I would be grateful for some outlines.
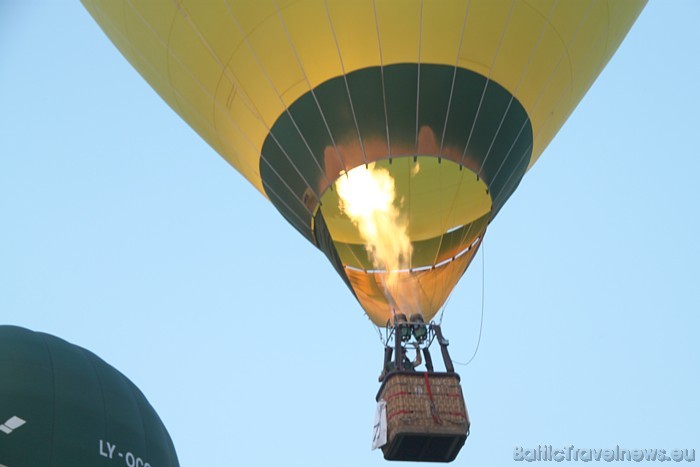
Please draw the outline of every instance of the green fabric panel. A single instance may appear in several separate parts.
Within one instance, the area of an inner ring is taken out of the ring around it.
[[[425,64],[397,64],[384,67],[384,87],[382,91],[382,68],[376,67],[363,69],[329,80],[301,97],[289,107],[289,112],[280,116],[263,144],[260,172],[267,194],[280,213],[313,243],[313,233],[299,226],[300,222],[311,225],[311,216],[317,200],[309,200],[309,187],[316,196],[322,193],[338,174],[328,173],[326,148],[331,148],[332,159],[338,159],[333,145],[359,145],[361,135],[363,143],[373,137],[391,145],[392,156],[415,155],[416,128],[429,127],[440,146],[444,132],[443,157],[462,163],[484,179],[495,202],[491,212],[494,216],[517,186],[527,167],[532,146],[532,130],[527,113],[518,101],[503,87],[470,70],[443,65]],[[350,169],[364,162],[364,157],[350,157],[340,151],[346,168]],[[388,156],[374,154],[369,161]],[[427,155],[439,156],[439,149]],[[418,103],[418,125],[416,125],[416,107]],[[385,141],[388,124],[389,142]],[[389,119],[385,119],[384,102]],[[416,92],[420,84],[420,96]]]
[[[271,148],[274,155],[269,160],[275,160],[284,159],[286,164],[280,172],[286,178],[287,174],[299,172],[304,177],[292,177],[290,186],[297,192],[303,193],[309,187],[317,196],[323,187],[322,182],[325,176],[321,169],[323,163],[319,159],[319,154],[312,154],[301,129],[304,125],[307,112],[299,114],[294,114],[294,120],[289,112],[282,114],[270,131],[274,142]],[[292,167],[289,158],[295,163]],[[314,115],[313,111],[309,114]]]
[[[416,65],[396,65],[384,67],[385,89],[385,95],[387,106],[389,136],[393,155],[398,157],[397,147],[401,144],[410,145],[415,151],[417,89],[418,69]],[[380,92],[371,97],[381,103],[383,97]],[[378,74],[382,71],[378,68],[371,68],[371,72]]]
[[[95,369],[99,377],[104,399],[105,431],[105,438],[113,440],[118,445],[128,446],[128,450],[138,457],[145,458],[146,453],[145,436],[140,411],[134,399],[131,384],[123,376],[98,365]]]
[[[46,441],[51,439],[53,431],[53,383],[51,361],[46,347],[40,335],[33,333],[26,333],[20,328],[5,326],[0,328],[0,424],[14,416],[19,416],[25,420],[32,420],[32,425],[27,424],[8,435],[0,432],[0,464],[10,467],[25,466],[51,466],[51,445]]]
[[[8,435],[0,433],[0,464],[10,467],[35,466],[47,467],[104,466],[124,465],[127,458],[135,461],[139,458],[153,467],[178,467],[179,463],[170,437],[156,413],[140,391],[123,375],[91,352],[50,335],[12,326],[0,326],[0,424],[16,415],[27,422]]]
[[[289,217],[286,217],[287,221],[303,236],[307,238],[312,238],[311,226],[309,220],[311,215],[302,207],[301,203],[296,209],[286,207],[296,202],[295,200],[284,199],[268,188],[267,182],[263,181],[263,186],[267,190],[267,194],[274,206],[282,206],[289,215]]]
[[[320,210],[318,210],[314,220],[315,229],[314,229],[316,244],[320,250],[324,252],[336,271],[354,295],[354,292],[348,279],[342,262],[339,256],[333,241],[330,236],[325,220]]]
[[[448,116],[448,109],[451,97],[453,79],[460,78],[461,82],[455,82],[455,86],[459,85],[463,87],[474,87],[470,79],[475,74],[463,75],[462,73],[454,74],[454,67],[421,65],[420,72],[419,126],[429,125],[436,134],[437,140],[441,140],[443,131],[446,127],[445,123]],[[445,132],[446,144],[454,136]]]
[[[54,398],[54,422],[52,440],[52,458],[76,465],[99,454],[99,439],[111,439],[105,436],[103,404],[100,385],[85,350],[44,334],[42,336],[50,353],[50,357],[53,364]]]
[[[177,460],[174,447],[171,438],[165,430],[161,429],[162,423],[153,410],[145,397],[137,387],[133,386],[132,389],[134,393],[136,403],[141,414],[146,446],[145,458],[150,459],[162,459],[165,466],[177,465]]]
[[[375,67],[356,71],[347,76],[348,86],[352,98],[353,108],[357,121],[359,132],[363,140],[373,138],[386,139],[386,123],[382,93],[382,86],[381,75]],[[349,135],[341,134],[342,138],[336,141],[341,143],[353,138],[357,133],[351,131]]]
[[[364,245],[336,242],[337,247],[342,256],[344,262],[349,266],[357,269],[368,270],[373,270],[375,268]]]

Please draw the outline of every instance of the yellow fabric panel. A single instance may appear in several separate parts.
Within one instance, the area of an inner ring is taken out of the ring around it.
[[[178,14],[173,24],[173,30],[168,43],[168,49],[170,53],[169,66],[169,74],[171,82],[174,88],[180,90],[184,96],[192,96],[189,100],[193,107],[197,108],[202,115],[210,116],[217,84],[222,72],[222,66],[209,51],[206,44],[200,38],[198,32],[186,18]]]
[[[257,112],[244,96],[238,92],[238,87],[227,80],[222,80],[217,93],[217,104],[214,110],[214,118],[216,126],[222,133],[222,139],[228,136],[236,138],[227,142],[230,148],[238,157],[243,158],[241,164],[251,168],[245,172],[247,179],[253,172],[252,168],[255,168],[254,172],[259,172],[260,151],[258,142],[264,140],[268,133],[268,129],[257,116]],[[231,153],[227,152],[223,156],[238,169],[243,171],[234,161]],[[263,195],[262,181],[258,178],[253,183]]]
[[[551,61],[554,55],[552,49],[557,49],[556,39],[554,44],[543,43],[544,33],[549,27],[545,19],[522,2],[516,2],[506,12],[510,15],[507,21],[503,26],[503,37],[498,39],[501,43],[495,51],[498,55],[494,58],[489,57],[493,62],[490,79],[502,85],[519,98],[523,95],[520,91],[523,82],[526,78],[530,78],[528,72],[534,57],[540,54],[545,54]],[[537,91],[541,90],[541,86]]]
[[[83,2],[86,6],[91,5],[88,9],[105,33],[115,45],[126,59],[131,63],[134,55],[132,49],[132,44],[128,37],[124,14],[124,0],[94,0],[89,3],[87,1]]]
[[[509,13],[512,5],[512,0],[491,0],[487,1],[474,1],[470,4],[460,57],[460,64],[481,74],[488,77],[502,36],[509,17]],[[512,93],[514,83],[500,80],[498,82]],[[430,57],[426,57],[425,62],[430,61]]]
[[[382,56],[384,65],[395,63],[417,63],[419,56],[420,24],[420,13],[421,7],[420,2],[413,0],[382,0],[376,2],[376,16],[378,25]],[[368,60],[373,61],[367,66],[378,65],[378,57],[369,56]],[[351,71],[346,68],[346,72]]]
[[[531,167],[554,137],[561,127],[573,108],[570,104],[571,84],[568,78],[570,75],[568,69],[563,66],[561,66],[554,71],[550,89],[543,93],[540,99],[540,103],[533,114],[537,119],[537,125],[534,137],[532,155],[528,169]],[[533,122],[533,132],[536,126]]]
[[[555,7],[554,11],[550,14],[549,10],[544,11],[538,1],[527,0],[527,2],[532,8],[537,9],[544,17],[549,16],[549,22],[556,31],[562,43],[566,45],[570,43],[575,34],[583,34],[579,27],[583,21],[591,17],[594,13],[597,5],[608,0],[598,0],[564,1],[559,1]],[[607,18],[604,22],[607,23]]]
[[[264,72],[257,63],[255,56],[248,46],[239,47],[228,66],[227,71],[232,76],[238,92],[246,102],[246,106],[252,111],[254,118],[258,119],[268,129],[272,126],[277,118],[285,109],[277,93],[265,76]],[[264,138],[255,141],[256,146],[262,149]]]
[[[219,138],[210,116],[213,105],[213,101],[208,89],[203,88],[202,84],[191,76],[189,73],[181,72],[182,68],[179,64],[171,64],[171,74],[173,87],[176,91],[175,102],[175,107],[183,118],[203,139],[218,151],[220,150]]]
[[[170,57],[166,46],[170,29],[177,12],[170,0],[159,0],[145,3],[127,3],[125,10],[125,20],[130,42],[140,45],[134,56],[135,61],[134,65],[165,101],[171,105],[183,118],[184,116],[176,104],[176,96],[169,82],[168,63]]]
[[[136,27],[150,30],[149,35],[159,38],[159,43],[167,44],[168,39],[173,21],[178,12],[176,3],[171,0],[150,0],[146,2],[140,2],[131,0],[125,2],[126,25],[128,29],[129,35],[135,43],[141,44],[140,39],[143,37],[141,33],[135,33],[134,27]],[[146,40],[150,40],[150,37],[145,36]],[[148,44],[143,44],[144,47],[148,47]],[[144,55],[151,56],[149,53]]]
[[[600,1],[594,2],[576,36],[568,45],[568,53],[572,69],[572,87],[570,107],[572,111],[601,71],[606,59],[608,17],[607,2]]]
[[[529,6],[532,9],[540,14],[543,19],[548,17],[550,12],[552,8],[562,3],[562,0],[522,0],[522,3]],[[576,0],[578,1],[582,3],[582,0]]]
[[[373,6],[370,0],[347,2],[329,2],[328,9],[343,65],[346,71],[359,69],[367,67],[368,62],[379,63],[379,44]]]
[[[264,192],[261,182],[259,171],[259,164],[255,163],[260,158],[259,151],[251,141],[249,135],[242,129],[245,122],[250,123],[252,127],[256,127],[259,134],[266,134],[267,131],[245,106],[240,97],[236,94],[234,85],[228,80],[222,80],[217,91],[216,106],[214,110],[214,123],[223,147],[222,156],[231,164],[252,184],[260,191]]]
[[[466,169],[460,171],[457,164],[444,159],[440,164],[436,158],[421,158],[420,172],[414,177],[415,182],[406,177],[395,177],[397,192],[407,200],[407,209],[409,221],[409,234],[412,240],[420,240],[437,236],[452,228],[469,223],[487,214],[491,208],[491,199],[486,190],[486,186],[483,180],[476,180],[476,175]],[[410,157],[395,161],[411,161]]]
[[[349,266],[356,269],[361,269],[363,270],[372,268],[372,263],[368,256],[367,252],[361,250],[365,249],[364,245],[353,245],[336,241],[334,241],[334,245],[343,266]]]
[[[92,0],[89,2],[83,2],[91,13],[92,14],[97,13],[101,26],[103,22],[108,22],[112,29],[123,32],[127,31],[126,26],[124,13],[126,5],[125,0]],[[126,38],[126,33],[122,35]]]
[[[245,46],[237,49],[227,69],[234,77],[238,90],[242,94],[254,111],[256,115],[269,130],[275,121],[286,109],[282,103],[276,89],[271,84],[258,64],[254,52],[249,47]],[[263,140],[255,141],[261,149]]]
[[[609,22],[609,27],[607,37],[606,62],[610,59],[620,45],[626,35],[631,28],[646,1],[647,0],[639,0],[635,2],[631,1],[618,1],[608,2],[607,6],[610,17],[619,18],[619,21],[613,22]]]
[[[302,95],[306,93],[311,89],[306,78],[301,77],[297,82],[290,85],[286,90],[281,93],[281,98],[285,105],[288,107]]]
[[[303,0],[281,11],[285,26],[311,86],[315,87],[331,78],[342,75],[342,70],[339,56],[325,8],[322,0]],[[291,100],[300,96],[289,94],[284,99]]]
[[[277,9],[275,4],[275,0],[246,0],[242,1],[229,0],[221,2],[229,12],[228,14],[233,18],[238,25],[236,29],[236,34],[241,34],[244,36],[248,36],[265,21],[275,17]],[[209,3],[214,3],[209,1],[193,0],[188,0],[192,8],[197,8],[209,14]],[[238,26],[241,28],[239,32]]]
[[[244,138],[240,133],[234,130],[226,129],[218,129],[222,135],[221,142],[223,151],[228,155],[225,158],[230,164],[237,168],[240,174],[259,191],[263,192],[263,188],[260,181],[261,180],[258,165],[254,166],[249,163],[257,153],[251,146],[240,140]]]
[[[98,2],[94,4],[86,4],[86,8],[98,21],[105,32],[124,55],[144,77],[148,76],[161,89],[157,89],[162,98],[174,105],[174,97],[167,80],[161,78],[166,74],[164,68],[162,73],[149,62],[150,57],[143,58],[145,52],[132,48],[132,42],[126,35],[129,28],[127,23],[131,22],[129,16],[134,14],[128,4],[116,0],[112,2]]]
[[[530,113],[540,95],[543,91],[552,71],[564,53],[564,48],[555,32],[547,22],[546,17],[531,8],[525,3],[518,2],[513,5],[511,16],[499,52],[499,56],[495,61],[494,67],[491,72],[491,79],[506,87]]]
[[[421,44],[421,62],[456,65],[464,21],[469,0],[462,0],[450,2],[450,7],[446,9],[444,0],[425,0],[423,4]]]
[[[188,22],[194,25],[199,32],[206,40],[208,51],[220,64],[225,65],[230,59],[236,49],[243,46],[244,38],[239,28],[240,24],[236,22],[236,18],[232,14],[236,3],[230,2],[221,2],[209,1],[205,2],[207,8],[202,8],[202,0],[179,0],[180,4],[177,9],[180,17],[186,14]],[[177,3],[170,0],[171,3]]]
[[[215,151],[221,153],[222,149],[218,133],[215,128],[211,119],[208,115],[200,113],[200,109],[196,108],[192,105],[190,100],[186,101],[178,99],[178,108],[182,115],[187,116],[187,120],[191,128],[197,132]],[[190,97],[197,97],[197,89],[193,83],[184,91],[191,90]]]
[[[455,260],[434,269],[399,273],[399,278],[396,286],[387,293],[384,285],[386,281],[386,273],[368,273],[351,269],[346,269],[346,274],[358,300],[372,322],[378,326],[385,326],[392,315],[392,306],[386,296],[396,297],[395,307],[408,315],[414,312],[422,312],[427,322],[436,315],[472,260],[479,246],[473,248]]]
[[[293,48],[285,32],[277,15],[275,14],[256,28],[250,35],[248,39],[251,47],[263,72],[266,81],[270,81],[276,95],[281,100],[281,96],[291,89],[294,85],[300,82],[304,83],[304,75],[295,56]],[[310,90],[305,83],[296,94],[288,93],[284,106],[288,107],[302,94]],[[279,115],[275,115],[272,121],[267,120],[271,127]],[[238,69],[232,65],[232,69]],[[267,86],[263,92],[267,92]]]

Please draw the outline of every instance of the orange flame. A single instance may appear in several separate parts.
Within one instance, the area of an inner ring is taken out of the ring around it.
[[[410,278],[411,274],[407,274],[413,249],[408,232],[408,222],[402,218],[400,210],[396,204],[396,193],[394,180],[388,170],[375,167],[375,163],[367,166],[360,166],[345,173],[336,181],[336,188],[339,198],[339,209],[349,217],[358,230],[361,237],[365,242],[365,247],[375,268],[387,272],[382,275],[385,295],[390,304],[396,308],[415,308],[407,304],[399,303],[408,297],[396,297],[400,289],[404,293],[407,284],[398,284]]]

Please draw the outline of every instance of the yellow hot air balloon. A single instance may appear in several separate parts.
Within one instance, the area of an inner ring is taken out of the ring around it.
[[[488,226],[608,62],[645,4],[643,0],[302,0],[82,0],[88,10],[119,50],[170,106],[223,157],[254,185],[303,236],[323,251],[374,323],[383,327],[397,311],[423,314],[427,321],[436,314],[472,260]]]

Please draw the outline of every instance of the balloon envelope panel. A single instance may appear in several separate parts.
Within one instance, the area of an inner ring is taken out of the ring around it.
[[[0,431],[0,464],[9,467],[40,466],[52,467],[73,466],[125,466],[179,467],[178,459],[169,434],[155,411],[138,388],[122,374],[91,352],[53,336],[13,326],[0,326]]]

